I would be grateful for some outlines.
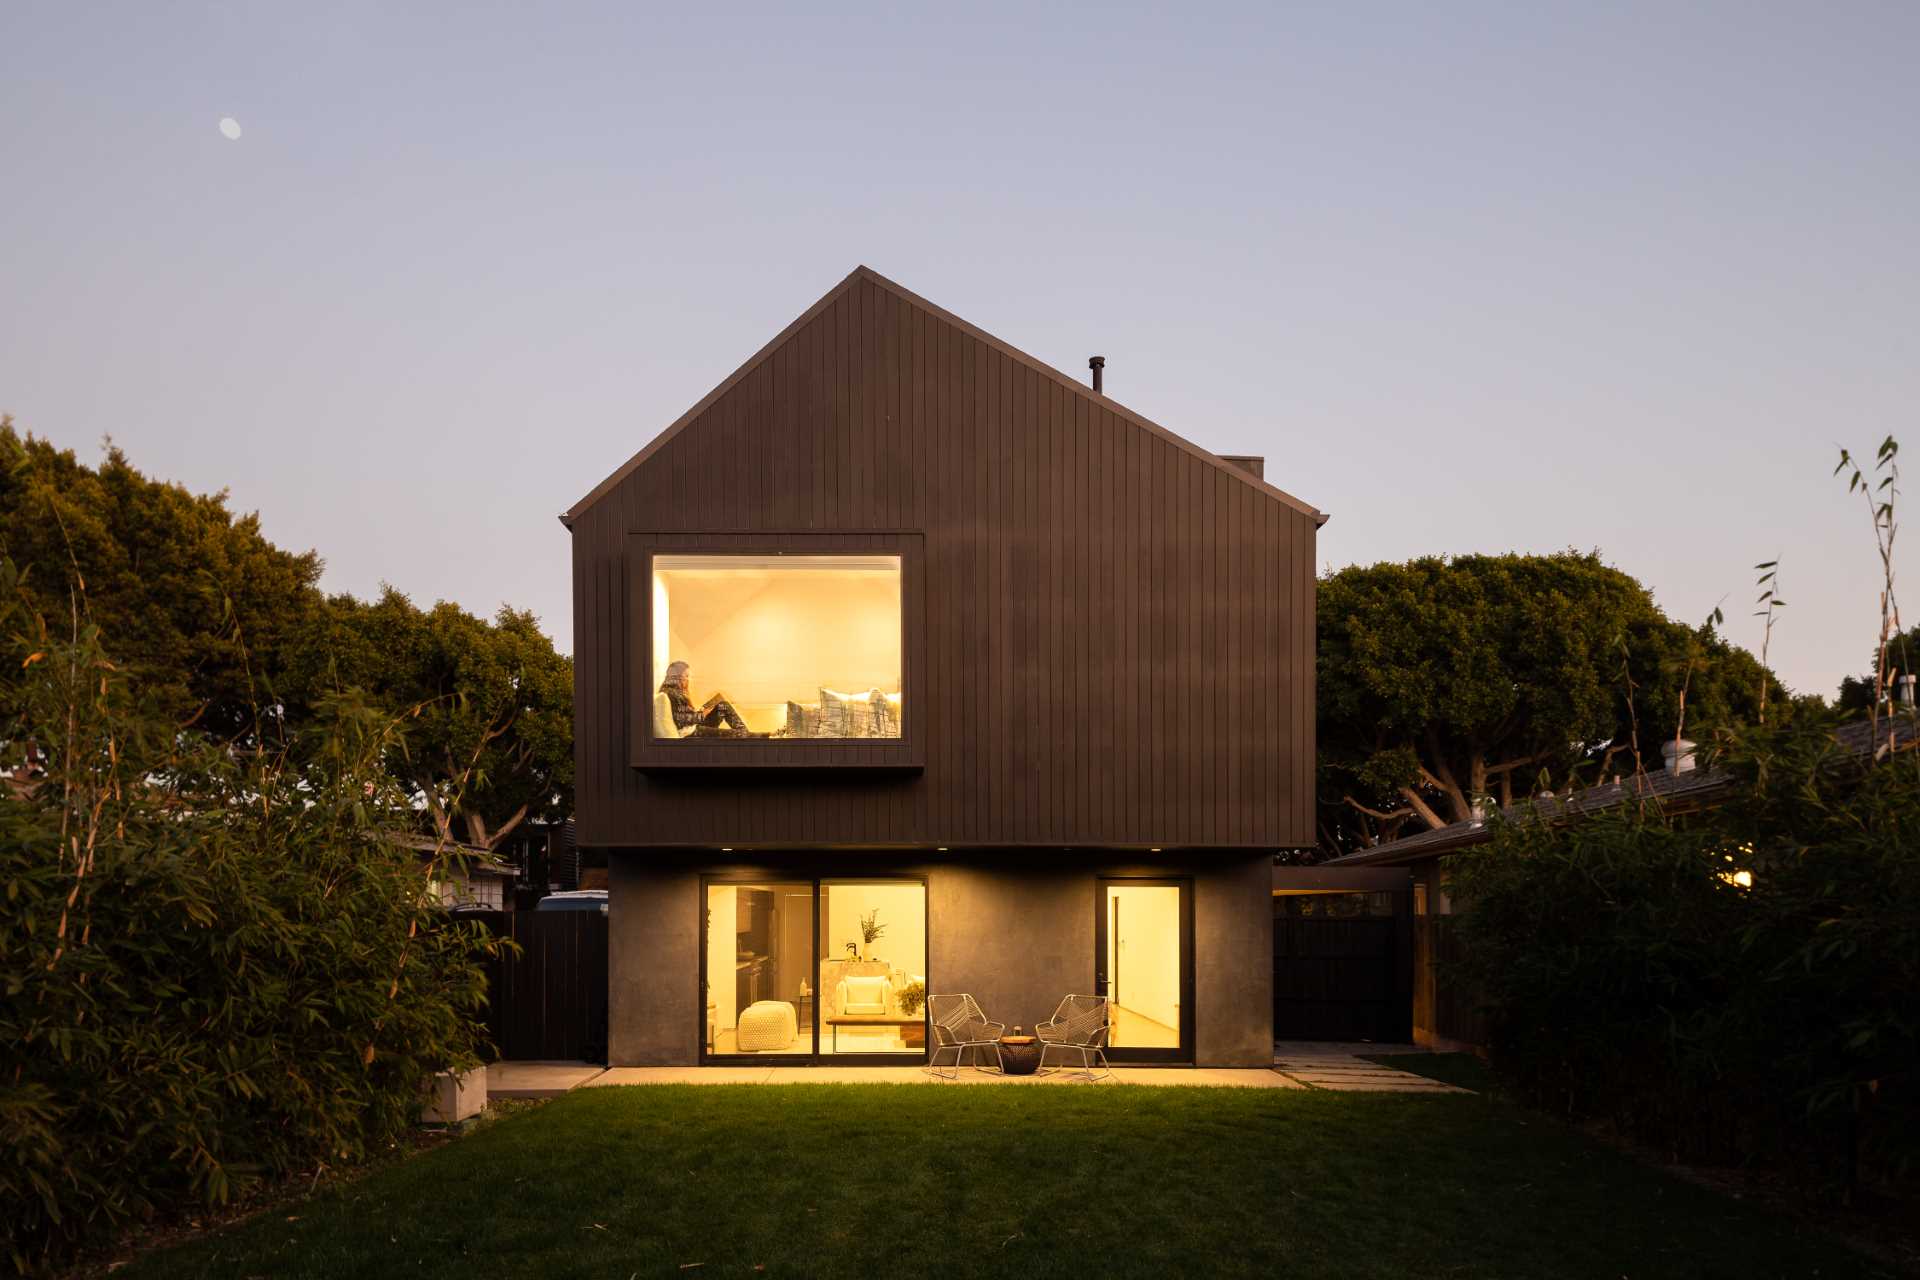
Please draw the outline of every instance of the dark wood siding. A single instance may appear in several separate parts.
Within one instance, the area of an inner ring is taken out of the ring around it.
[[[883,281],[859,272],[573,515],[578,833],[582,845],[835,845],[1281,847],[1312,843],[1314,513]],[[925,567],[916,698],[925,768],[910,774],[653,773],[632,767],[628,554],[629,534],[792,534],[808,531],[921,533]]]

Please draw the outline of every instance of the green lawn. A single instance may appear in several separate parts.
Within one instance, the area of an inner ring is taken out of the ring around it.
[[[1485,1063],[1472,1053],[1402,1053],[1398,1054],[1361,1054],[1362,1059],[1485,1094],[1497,1092],[1497,1081]]]
[[[118,1271],[116,1277],[569,1276],[991,1276],[1122,1275],[1563,1277],[1851,1277],[1879,1275],[1849,1252],[1752,1207],[1668,1178],[1527,1113],[1482,1098],[1194,1088],[823,1086],[659,1086],[581,1090],[327,1194]]]

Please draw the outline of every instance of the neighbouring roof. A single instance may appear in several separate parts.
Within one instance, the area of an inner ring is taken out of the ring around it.
[[[1544,796],[1516,802],[1500,811],[1506,821],[1562,823],[1615,809],[1635,799],[1652,799],[1667,807],[1687,811],[1707,808],[1719,803],[1736,780],[1730,770],[1718,766],[1675,773],[1664,771],[1638,775],[1558,797]],[[1396,866],[1436,858],[1486,842],[1491,838],[1491,819],[1472,819],[1433,829],[1319,863],[1326,867]],[[1920,743],[1920,717],[1905,714],[1847,723],[1834,735],[1842,747],[1861,756],[1871,751],[1877,756]]]
[[[1072,391],[1098,403],[1130,423],[1208,463],[1241,482],[1324,525],[1330,516],[1272,485],[1243,466],[1209,452],[1052,367],[861,265],[851,273],[702,399],[558,518],[570,529],[579,516],[602,499],[726,393],[777,352],[808,323],[861,280],[868,281]]]
[[[1412,885],[1411,873],[1405,868],[1373,868],[1350,866],[1334,868],[1327,864],[1309,866],[1274,866],[1272,892],[1276,895],[1367,892],[1410,890]]]
[[[465,870],[468,876],[491,876],[503,878],[514,878],[520,874],[519,869],[511,864],[500,860],[489,850],[483,847],[456,842],[442,842],[433,837],[408,833],[391,833],[385,838],[395,845],[424,854],[459,854],[467,859]]]

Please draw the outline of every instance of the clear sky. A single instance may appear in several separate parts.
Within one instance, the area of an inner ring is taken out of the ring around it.
[[[328,589],[529,607],[571,649],[567,534],[554,518],[861,261],[1069,373],[1105,353],[1108,393],[1208,449],[1266,455],[1270,480],[1334,514],[1321,539],[1322,567],[1431,553],[1592,548],[1650,584],[1671,615],[1696,621],[1724,597],[1733,638],[1757,647],[1751,564],[1780,556],[1785,611],[1772,659],[1792,687],[1825,693],[1864,662],[1877,621],[1877,574],[1866,517],[1829,475],[1840,442],[1867,452],[1887,432],[1920,438],[1920,4],[1886,3],[1132,5],[677,6],[9,3],[0,8],[0,410],[89,458],[109,434],[149,473],[231,496],[281,545],[323,553]]]

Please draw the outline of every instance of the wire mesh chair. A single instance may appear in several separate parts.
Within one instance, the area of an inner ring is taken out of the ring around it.
[[[1048,1054],[1056,1050],[1063,1054],[1079,1054],[1080,1070],[1090,1083],[1111,1077],[1112,1071],[1103,1052],[1110,1032],[1109,1002],[1105,997],[1069,995],[1064,998],[1051,1019],[1038,1025],[1034,1030],[1042,1042],[1040,1067],[1044,1071],[1048,1066]],[[1065,1067],[1072,1064],[1062,1061],[1054,1065]]]
[[[948,1080],[956,1079],[965,1054],[970,1049],[975,1052],[974,1066],[980,1069],[979,1050],[987,1046],[993,1050],[996,1069],[1002,1069],[998,1042],[1005,1029],[1005,1024],[990,1021],[970,994],[927,996],[927,1008],[935,1043],[926,1068],[927,1073]],[[942,1073],[939,1060],[942,1054],[950,1051],[954,1054],[950,1071]]]

